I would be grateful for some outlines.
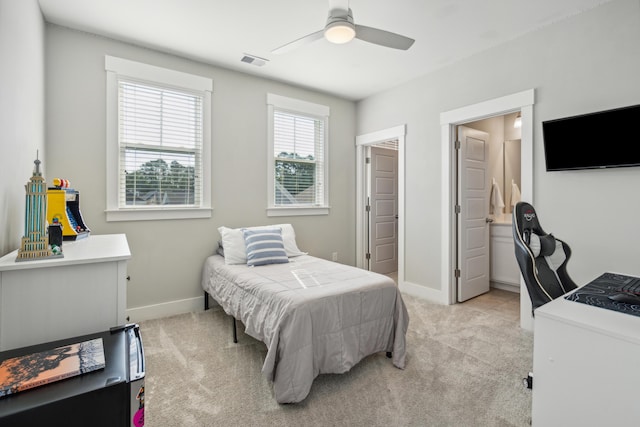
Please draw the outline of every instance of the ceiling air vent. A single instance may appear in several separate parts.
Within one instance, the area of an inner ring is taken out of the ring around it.
[[[257,66],[261,66],[265,65],[268,60],[268,59],[261,58],[254,55],[247,54],[245,53],[241,60],[241,62],[243,62]]]

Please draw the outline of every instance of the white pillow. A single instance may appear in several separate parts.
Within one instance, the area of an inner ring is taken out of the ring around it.
[[[223,250],[224,252],[225,264],[229,265],[236,264],[246,264],[246,248],[243,234],[241,229],[233,229],[222,226],[218,228],[218,230],[221,236]]]
[[[290,224],[278,224],[274,225],[255,227],[251,227],[248,229],[271,228],[281,228],[284,245],[288,257],[293,257],[307,254],[306,252],[302,252],[297,246],[295,232],[293,226]]]
[[[225,264],[229,265],[234,264],[246,264],[247,260],[246,255],[246,248],[242,228],[233,229],[221,225],[218,229],[221,236],[222,244],[224,252]],[[275,225],[253,227],[248,227],[245,229],[277,228],[281,228],[284,247],[288,257],[293,257],[307,254],[297,247],[295,236],[295,232],[291,224],[277,224]]]

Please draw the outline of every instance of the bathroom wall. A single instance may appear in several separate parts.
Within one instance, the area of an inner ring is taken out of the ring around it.
[[[520,200],[521,178],[521,138],[506,140],[503,143],[503,169],[504,189],[503,194],[505,205],[505,215],[510,216],[513,211],[513,207],[516,202]],[[514,192],[513,199],[511,193]],[[515,183],[516,188],[512,185]]]

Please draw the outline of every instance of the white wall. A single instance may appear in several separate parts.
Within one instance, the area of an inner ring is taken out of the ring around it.
[[[444,291],[446,284],[441,283],[441,186],[440,113],[534,88],[536,99],[534,107],[534,202],[543,228],[568,242],[574,252],[567,269],[577,282],[583,284],[607,270],[640,275],[640,230],[637,225],[640,208],[640,168],[546,173],[545,168],[541,124],[545,120],[640,103],[640,87],[638,76],[640,64],[640,3],[636,0],[616,0],[571,18],[554,24],[383,93],[368,98],[358,103],[357,133],[362,134],[403,123],[407,123],[406,156],[406,208],[405,281],[435,291]],[[640,143],[638,136],[630,129],[628,143]]]
[[[45,160],[44,139],[44,23],[37,0],[0,0],[0,55],[2,62],[0,71],[0,257],[18,248],[24,232],[25,185],[31,176],[37,151],[41,160]],[[42,165],[42,170],[46,171],[48,166],[45,161]]]
[[[80,193],[80,208],[86,223],[93,234],[126,233],[133,254],[127,270],[131,277],[128,292],[128,307],[133,315],[132,321],[202,307],[201,270],[205,258],[213,252],[219,238],[217,227],[223,225],[234,227],[289,222],[295,226],[299,248],[329,260],[332,252],[339,252],[339,261],[353,265],[355,261],[355,106],[353,102],[134,46],[48,24],[46,30],[47,71],[46,88],[48,178],[67,178]],[[212,199],[214,210],[212,219],[196,220],[105,222],[105,54],[210,77],[214,83],[212,102],[213,130]],[[328,216],[266,218],[267,198],[267,117],[266,96],[269,92],[326,105],[331,109],[329,128],[330,196],[331,211]]]
[[[132,278],[128,294],[128,307],[137,308],[179,301],[200,305],[200,269],[205,256],[213,251],[219,225],[237,226],[286,221],[295,224],[301,248],[326,259],[337,250],[343,263],[354,264],[355,241],[355,136],[406,123],[406,281],[441,292],[441,232],[440,113],[535,87],[534,126],[534,201],[544,227],[570,243],[574,253],[568,267],[577,282],[584,283],[607,269],[640,275],[637,220],[640,203],[637,190],[640,179],[640,168],[545,173],[541,129],[543,120],[640,103],[640,86],[636,75],[640,65],[640,1],[617,0],[542,29],[391,90],[361,101],[357,106],[345,100],[53,26],[44,26],[36,0],[0,0],[0,126],[0,255],[17,248],[23,231],[24,185],[31,174],[35,152],[40,149],[46,179],[57,177],[68,178],[81,193],[81,209],[94,234],[127,233],[133,254],[128,270]],[[104,218],[105,196],[105,96],[103,55],[107,54],[213,77],[214,81],[213,218],[207,220],[107,223]],[[266,118],[265,95],[268,91],[330,105],[331,216],[267,219],[265,186]],[[46,154],[45,149],[45,98],[46,102]]]

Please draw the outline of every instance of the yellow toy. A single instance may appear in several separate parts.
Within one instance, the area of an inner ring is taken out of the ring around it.
[[[58,222],[62,227],[63,240],[76,240],[89,236],[90,230],[85,224],[79,208],[79,192],[69,187],[70,184],[68,180],[56,178],[52,181],[54,186],[47,189],[47,219],[50,224]]]

